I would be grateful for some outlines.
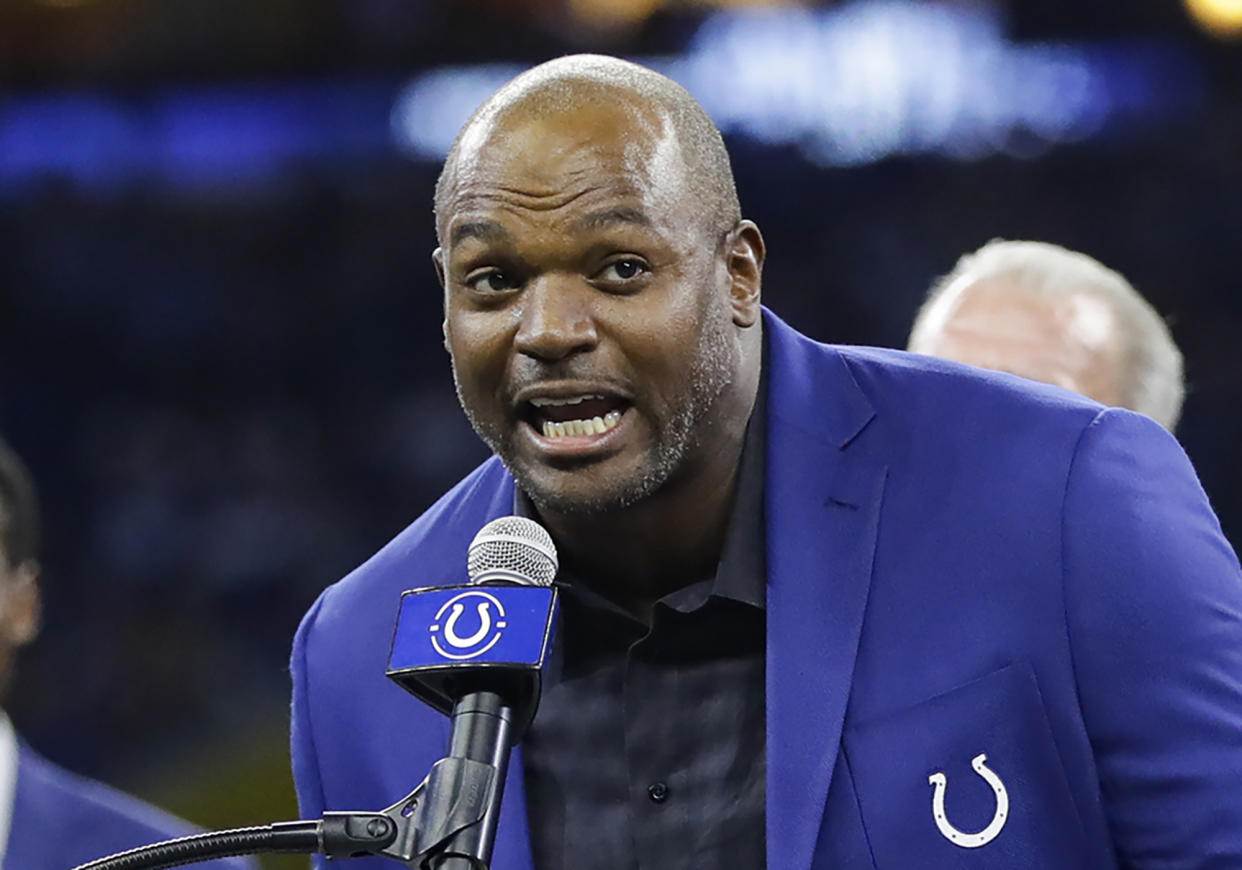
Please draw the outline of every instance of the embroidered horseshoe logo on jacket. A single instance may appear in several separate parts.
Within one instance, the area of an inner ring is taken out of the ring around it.
[[[934,819],[941,834],[953,844],[963,848],[975,848],[985,845],[995,839],[1007,822],[1009,815],[1009,800],[1007,790],[1003,782],[985,763],[987,759],[986,754],[980,754],[972,759],[971,766],[993,789],[996,799],[996,810],[992,820],[982,831],[972,834],[960,831],[949,822],[945,814],[944,797],[948,779],[942,771],[929,776],[929,782],[934,788],[932,806]]]

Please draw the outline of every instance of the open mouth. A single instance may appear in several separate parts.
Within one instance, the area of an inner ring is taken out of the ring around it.
[[[537,432],[547,439],[600,436],[608,432],[618,425],[628,406],[627,402],[619,397],[594,394],[560,397],[535,397],[523,403],[522,418]]]

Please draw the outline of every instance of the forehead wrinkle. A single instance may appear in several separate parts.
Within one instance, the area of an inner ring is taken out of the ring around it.
[[[483,215],[496,211],[555,212],[583,199],[645,201],[649,184],[645,177],[634,178],[628,171],[609,178],[610,184],[601,184],[601,175],[595,166],[576,170],[567,170],[565,182],[555,187],[537,188],[538,181],[530,181],[530,188],[519,188],[498,179],[471,179],[457,192],[449,218],[450,224],[464,212],[475,211]],[[621,223],[650,227],[655,223],[642,207],[619,204],[599,206],[575,219],[570,226],[579,229],[598,229]],[[485,216],[462,224],[471,228],[466,235],[481,236],[489,224],[500,228],[500,222]],[[457,238],[459,232],[454,229],[452,238]]]
[[[461,197],[468,202],[475,200],[485,203],[491,200],[497,200],[504,204],[532,210],[545,211],[562,208],[583,197],[599,189],[597,185],[588,184],[574,189],[549,189],[538,191],[531,189],[522,189],[497,183],[491,191],[486,189]],[[586,173],[578,173],[585,178]]]
[[[578,229],[588,230],[599,229],[606,229],[619,224],[626,225],[635,225],[643,227],[651,227],[654,223],[642,209],[627,207],[615,207],[602,209],[586,214],[575,221],[573,226]]]
[[[519,162],[516,166],[504,158],[488,160],[489,152],[494,150],[503,155],[510,152],[503,142],[490,141],[455,173],[453,188],[445,212],[450,221],[454,215],[473,208],[486,209],[499,205],[538,211],[547,211],[562,208],[581,198],[604,189],[598,164],[579,166],[567,165],[572,158],[568,157],[556,166],[558,174],[554,177],[540,177],[537,167],[532,168]]]
[[[476,207],[510,206],[532,211],[554,211],[588,195],[604,194],[636,199],[641,206],[606,208],[574,225],[596,229],[620,223],[649,227],[666,224],[679,225],[694,218],[686,212],[689,172],[674,119],[666,108],[634,103],[626,94],[617,103],[602,107],[605,112],[625,114],[620,136],[600,141],[552,135],[547,141],[534,137],[544,150],[532,152],[533,162],[525,160],[531,136],[569,114],[564,107],[510,105],[476,119],[460,144],[446,211],[451,223],[453,215]]]

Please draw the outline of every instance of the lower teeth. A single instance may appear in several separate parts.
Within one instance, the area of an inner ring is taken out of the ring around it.
[[[605,433],[613,428],[619,423],[622,413],[614,410],[601,417],[597,416],[587,420],[573,420],[562,422],[543,421],[542,426],[542,434],[548,438],[557,438],[571,436],[585,436]]]

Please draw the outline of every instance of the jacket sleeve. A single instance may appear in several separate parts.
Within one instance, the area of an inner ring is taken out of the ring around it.
[[[1211,870],[1242,867],[1242,571],[1178,442],[1153,422],[1130,412],[1108,409],[1095,418],[1082,435],[1068,476],[1063,517],[1063,574],[1066,616],[1081,708],[1087,726],[1117,857],[1122,867],[1149,870]]]

